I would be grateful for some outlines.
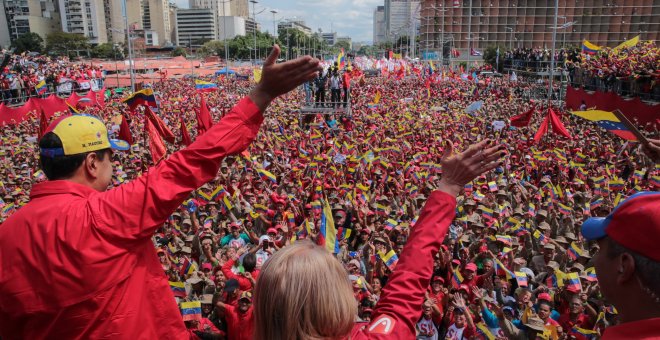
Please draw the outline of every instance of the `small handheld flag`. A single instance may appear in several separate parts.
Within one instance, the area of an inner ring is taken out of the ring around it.
[[[201,301],[192,301],[188,302],[182,302],[180,305],[182,316],[184,321],[201,320],[202,318]]]

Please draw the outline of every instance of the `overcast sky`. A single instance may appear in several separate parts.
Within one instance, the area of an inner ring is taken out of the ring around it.
[[[371,42],[373,38],[373,13],[376,6],[383,5],[384,0],[324,0],[320,1],[312,0],[260,0],[256,5],[257,20],[261,25],[263,31],[273,32],[273,15],[270,11],[274,9],[278,11],[275,15],[276,20],[295,17],[303,19],[312,30],[317,32],[319,27],[325,32],[335,31],[340,36],[350,36],[354,42]],[[188,8],[188,0],[174,0],[180,8]],[[250,4],[250,13],[252,16],[252,4]]]

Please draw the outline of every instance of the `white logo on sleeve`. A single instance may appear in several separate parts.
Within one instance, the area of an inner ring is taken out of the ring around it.
[[[382,315],[370,324],[368,330],[370,333],[388,335],[393,331],[396,321],[390,317],[386,315]]]

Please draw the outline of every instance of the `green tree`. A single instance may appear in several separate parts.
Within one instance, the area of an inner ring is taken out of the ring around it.
[[[202,56],[221,56],[223,59],[224,57],[225,44],[223,42],[215,40],[211,40],[213,41],[208,41],[202,45],[202,47],[198,50],[198,54]]]
[[[171,56],[173,57],[184,56],[185,58],[186,54],[186,50],[181,47],[177,47],[171,52]]]
[[[62,32],[54,32],[47,35],[46,40],[46,49],[50,54],[61,55],[66,55],[70,57],[79,56],[81,51],[87,51],[89,47],[88,39],[82,35]]]
[[[505,50],[506,49],[502,46],[491,46],[485,50],[483,54],[483,58],[486,64],[489,64],[495,69],[497,65],[497,48],[499,47],[500,51],[500,56],[499,67],[498,72],[502,72],[503,68],[503,54]]]
[[[13,41],[11,45],[15,49],[15,53],[20,54],[24,52],[36,52],[43,53],[43,40],[38,34],[31,32],[23,34]]]
[[[338,41],[332,46],[338,50],[342,48],[343,48],[346,53],[347,53],[351,50],[350,45],[348,41],[342,40],[343,41]]]
[[[121,52],[117,49],[115,47],[112,43],[104,43],[96,46],[92,49],[92,57],[96,58],[111,59],[116,59],[121,56]]]

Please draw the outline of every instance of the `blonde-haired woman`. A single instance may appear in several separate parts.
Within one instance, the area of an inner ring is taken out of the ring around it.
[[[464,153],[453,154],[451,145],[447,145],[442,161],[443,175],[437,190],[430,195],[402,253],[396,268],[384,289],[369,324],[355,324],[357,307],[347,273],[337,259],[323,249],[308,242],[300,242],[285,248],[270,258],[263,267],[255,288],[254,310],[255,324],[255,339],[291,340],[332,339],[415,339],[415,325],[418,320],[433,268],[433,260],[455,215],[456,197],[465,185],[481,174],[501,165],[500,158],[504,156],[504,146],[491,146],[492,142],[486,140],[470,146]]]

